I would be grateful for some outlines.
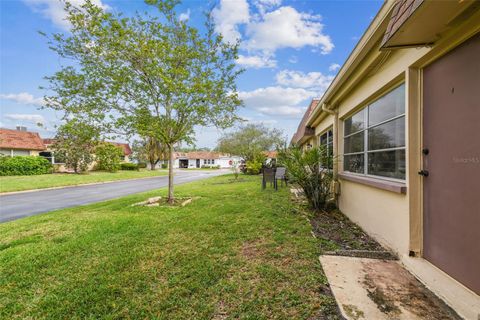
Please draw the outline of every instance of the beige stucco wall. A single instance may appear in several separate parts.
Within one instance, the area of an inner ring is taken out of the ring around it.
[[[339,197],[339,208],[344,213],[353,221],[359,225],[368,233],[373,236],[382,243],[396,252],[404,254],[408,252],[409,242],[409,225],[408,196],[345,180],[340,179],[341,193]]]
[[[315,134],[317,137],[321,135],[328,128],[333,126],[334,118],[332,115],[327,115],[325,119],[324,119],[316,126],[315,130]]]
[[[347,216],[384,244],[399,254],[407,254],[409,250],[409,204],[408,195],[393,192],[349,181],[341,180],[341,192],[339,198],[339,207]],[[366,78],[347,95],[339,106],[339,115],[340,119],[338,136],[339,140],[339,172],[343,172],[343,123],[342,119],[365,106],[365,105],[391,89],[394,86],[405,81],[405,73],[410,65],[426,53],[429,49],[404,49],[392,53],[387,60],[374,75]],[[319,128],[328,127],[331,122],[327,118],[319,124]],[[406,130],[406,145],[408,145],[409,134]],[[408,101],[407,96],[405,110],[408,111]],[[408,191],[408,176],[405,181]],[[406,163],[407,169],[409,165],[407,158]]]

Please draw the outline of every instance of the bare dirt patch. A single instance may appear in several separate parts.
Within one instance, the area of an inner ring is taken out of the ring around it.
[[[134,206],[155,207],[183,207],[189,204],[194,200],[200,198],[198,197],[183,197],[175,198],[173,204],[169,203],[168,204],[168,199],[165,197],[156,196],[158,197],[152,197],[147,199],[147,200],[132,204],[131,206],[136,207]]]
[[[363,264],[363,269],[366,274],[364,278],[363,284],[367,291],[370,299],[377,305],[378,309],[384,313],[389,317],[396,318],[405,310],[414,314],[420,319],[433,320],[462,319],[455,312],[429,290],[407,271],[398,264],[378,261],[373,262],[367,262]]]
[[[242,256],[248,260],[256,260],[261,258],[266,254],[265,241],[262,239],[254,239],[256,240],[247,241],[243,243],[241,250]]]
[[[318,238],[325,240],[326,241],[321,241],[320,246],[322,250],[356,250],[379,251],[386,251],[382,246],[338,210],[334,210],[330,212],[319,212],[310,217],[310,221],[314,235]]]

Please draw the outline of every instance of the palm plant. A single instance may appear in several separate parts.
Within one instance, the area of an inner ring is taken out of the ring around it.
[[[286,167],[289,180],[293,183],[301,187],[311,207],[316,210],[325,210],[328,202],[332,196],[332,187],[333,175],[332,170],[328,168],[328,164],[331,164],[333,160],[331,155],[328,154],[327,149],[323,146],[315,147],[305,150],[295,147],[285,148],[279,152],[279,162]]]

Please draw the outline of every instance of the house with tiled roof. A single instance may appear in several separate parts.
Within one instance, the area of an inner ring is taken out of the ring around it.
[[[243,159],[238,156],[234,156],[217,152],[205,151],[194,151],[190,152],[174,152],[174,168],[195,168],[210,167],[227,168],[231,168],[235,162],[239,162]],[[160,163],[168,163],[168,160],[164,160]]]
[[[55,139],[51,138],[44,138],[46,139],[42,139],[42,141],[45,147],[45,150],[38,155],[45,157],[53,163],[51,164],[61,164],[62,162],[57,159],[55,159],[55,151],[53,147],[54,142],[55,144]],[[133,153],[128,143],[114,142],[108,142],[122,149],[122,155],[120,159],[121,162],[130,162],[130,157]]]
[[[26,131],[26,127],[22,127],[18,126],[16,130],[12,129],[0,128],[0,154],[6,156],[37,156],[41,152],[46,149],[38,133],[34,132]]]

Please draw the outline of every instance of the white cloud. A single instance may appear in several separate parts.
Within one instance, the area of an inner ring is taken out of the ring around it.
[[[282,1],[283,0],[256,0],[253,2],[254,4],[262,15],[268,10],[281,5]]]
[[[258,111],[263,114],[270,115],[300,115],[304,112],[305,108],[298,105],[304,101],[311,99],[318,96],[317,92],[304,89],[305,88],[292,88],[288,87],[286,88],[278,86],[271,86],[273,87],[260,88],[250,91],[243,91],[239,92],[239,96],[244,102],[247,108],[250,108]]]
[[[242,37],[238,29],[238,25],[248,23],[250,19],[249,10],[249,6],[246,0],[220,0],[220,6],[213,9],[212,12],[212,16],[215,22],[215,31],[223,35],[225,41],[232,43],[236,42],[236,41]]]
[[[323,92],[327,89],[334,77],[331,75],[325,75],[320,72],[314,72],[304,73],[299,71],[287,70],[283,70],[276,74],[276,82],[280,85],[301,88],[313,88],[318,91]]]
[[[298,116],[302,115],[305,111],[305,108],[301,107],[282,106],[279,106],[275,107],[263,107],[258,109],[260,112],[266,115],[294,116]]]
[[[254,124],[263,124],[269,126],[274,125],[278,123],[278,121],[274,119],[253,119],[249,117],[242,117],[242,120],[249,123]]]
[[[270,52],[275,52],[275,50],[288,47],[293,48],[301,48],[305,46],[312,46],[320,49],[322,54],[328,54],[332,50],[334,46],[329,36],[322,33],[323,26],[320,22],[321,16],[298,12],[297,10],[289,6],[284,6],[272,11],[264,14],[260,20],[249,23],[247,27],[247,35],[250,37],[246,44],[248,49],[253,50],[260,50]]]
[[[39,124],[44,125],[46,122],[45,118],[41,115],[37,114],[6,114],[5,117],[7,119],[17,121],[23,121],[35,124]]]
[[[239,96],[245,103],[247,107],[257,108],[281,105],[296,105],[305,100],[317,96],[316,92],[307,90],[302,88],[287,88],[276,86],[270,86],[272,87],[259,88],[252,91],[240,91]]]
[[[339,64],[335,63],[331,64],[329,67],[329,71],[332,71],[333,72],[337,70],[341,67]]]
[[[181,21],[185,21],[190,19],[190,9],[187,9],[187,11],[180,14],[179,16],[179,20]]]
[[[253,68],[257,69],[262,68],[272,68],[276,67],[277,63],[278,62],[271,57],[272,56],[266,55],[253,55],[249,56],[239,55],[238,60],[237,58],[236,63],[247,68]]]
[[[32,94],[25,92],[21,92],[23,93],[13,94],[0,94],[0,99],[2,99],[14,101],[21,104],[25,104],[37,106],[42,106],[46,103],[45,102],[43,98],[35,98]]]
[[[294,55],[295,56],[291,56],[288,61],[292,64],[294,64],[298,63],[298,57]]]
[[[55,25],[64,30],[69,30],[71,24],[65,19],[67,18],[66,14],[64,10],[64,2],[59,0],[23,0],[33,11],[42,14],[46,18],[52,21]],[[100,7],[105,10],[109,8],[106,4],[102,3],[102,0],[91,0],[92,3]],[[69,0],[70,3],[75,6],[79,6],[85,2],[85,0]]]

